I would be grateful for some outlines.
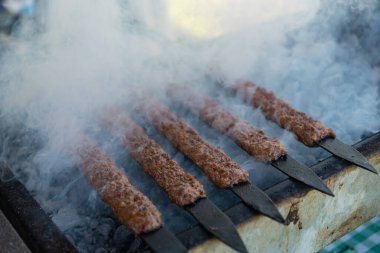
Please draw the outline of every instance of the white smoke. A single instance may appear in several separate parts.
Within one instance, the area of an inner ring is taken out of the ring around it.
[[[217,72],[230,82],[244,78],[249,79],[271,90],[295,107],[322,121],[337,132],[338,137],[351,144],[359,140],[364,132],[374,132],[379,130],[380,124],[378,117],[379,95],[378,91],[379,79],[379,67],[378,63],[380,58],[378,51],[379,37],[375,35],[379,28],[376,24],[379,5],[377,1],[345,1],[341,2],[321,1],[319,8],[311,18],[302,23],[294,22],[295,16],[276,19],[271,22],[257,25],[227,35],[210,46],[207,50],[213,52],[209,58],[211,67],[217,68]],[[356,21],[356,31],[352,26]],[[247,112],[243,110],[239,113],[243,115]],[[373,53],[368,54],[368,50]]]
[[[15,141],[2,132],[2,158],[18,152],[39,166],[14,162],[28,176],[24,181],[43,203],[47,198],[46,193],[51,177],[73,164],[64,156],[68,148],[76,143],[79,130],[97,128],[96,116],[106,104],[133,105],[132,97],[137,93],[149,90],[158,95],[165,93],[165,85],[174,82],[183,82],[199,88],[203,86],[212,87],[205,77],[211,68],[216,76],[221,76],[230,82],[245,77],[272,90],[295,107],[310,114],[336,130],[338,137],[351,144],[359,140],[364,133],[378,131],[380,127],[379,102],[380,27],[379,22],[380,6],[376,0],[356,1],[313,1],[297,0],[287,4],[279,1],[249,0],[214,0],[210,1],[140,0],[121,1],[115,0],[65,0],[47,1],[39,0],[35,16],[22,21],[15,29],[11,37],[0,36],[0,120],[7,130],[17,122],[25,128],[30,129],[42,139],[39,151],[31,155],[21,148],[14,152]],[[231,111],[282,140],[293,152],[297,152],[299,147],[292,135],[284,131],[272,130],[273,126],[266,121],[258,111],[243,105],[236,99],[227,98],[224,93],[212,90],[218,93],[218,99]],[[302,154],[310,154],[309,150],[303,148]],[[50,200],[42,204],[48,207]]]

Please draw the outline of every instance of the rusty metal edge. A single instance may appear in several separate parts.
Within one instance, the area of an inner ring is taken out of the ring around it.
[[[53,222],[49,216],[45,213],[35,199],[30,194],[21,182],[16,179],[12,173],[7,167],[1,166],[1,170],[3,174],[6,173],[8,180],[0,181],[0,208],[20,236],[32,252],[53,253],[65,252],[72,253],[78,252],[76,249],[63,234]]]
[[[289,179],[287,179],[268,188],[263,189],[276,204],[278,204],[282,201],[297,196],[301,196],[312,190],[303,184]],[[324,180],[333,176],[351,167],[352,164],[340,158],[331,156],[319,162],[311,167],[312,170]],[[211,236],[204,231],[198,224],[190,229],[177,234],[177,236],[183,243],[189,249],[199,245],[208,240]],[[223,210],[231,219],[235,225],[242,224],[260,215],[261,214],[250,209],[242,203],[240,203],[226,210]],[[368,158],[380,151],[380,132],[378,132],[369,137],[364,139],[353,145],[359,151]]]

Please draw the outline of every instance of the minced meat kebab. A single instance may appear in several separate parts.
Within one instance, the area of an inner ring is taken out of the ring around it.
[[[172,86],[168,93],[171,98],[185,107],[189,109],[207,123],[213,128],[231,137],[236,143],[259,161],[268,162],[274,161],[288,153],[286,149],[277,139],[266,136],[263,131],[254,127],[248,123],[235,116],[226,110],[216,102],[187,87],[179,86]]]
[[[168,108],[158,101],[150,97],[142,103],[138,103],[138,110],[145,119],[151,123],[180,151],[199,167],[208,177],[213,183],[222,188],[230,187],[240,183],[249,181],[249,176],[247,171],[241,169],[239,165],[235,162],[219,148],[215,148],[208,143],[192,128],[168,109]]]
[[[87,180],[97,191],[101,198],[111,209],[120,222],[137,235],[144,232],[149,232],[160,228],[163,224],[160,213],[151,201],[142,193],[133,186],[129,181],[126,175],[122,173],[105,153],[94,143],[87,136],[83,135],[81,141],[81,145],[77,148],[78,160],[78,165]]]
[[[171,159],[165,151],[160,147],[158,143],[148,137],[144,130],[133,121],[128,115],[117,108],[112,108],[110,112],[103,114],[108,116],[102,117],[102,121],[113,134],[120,135],[124,146],[130,153],[133,158],[141,165],[145,172],[152,176],[155,180],[166,192],[171,200],[179,206],[185,206],[196,202],[198,199],[207,197],[205,191],[201,183],[192,175],[184,172],[178,163]]]
[[[308,146],[316,146],[317,142],[327,137],[335,137],[335,134],[333,130],[325,127],[323,123],[317,120],[313,119],[308,115],[293,108],[286,102],[276,97],[273,93],[261,87],[260,87],[249,81],[242,82],[239,82],[231,88],[247,102],[258,108],[260,108],[266,117],[276,123],[281,127],[289,130],[293,132],[301,142]]]

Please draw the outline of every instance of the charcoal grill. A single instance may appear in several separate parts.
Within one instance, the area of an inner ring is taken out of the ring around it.
[[[332,156],[312,166],[313,170],[322,177],[335,194],[335,199],[320,193],[290,179],[286,179],[263,187],[265,191],[275,202],[283,214],[289,213],[286,219],[288,226],[283,226],[251,210],[241,203],[236,204],[224,211],[238,227],[239,232],[248,248],[253,252],[315,252],[380,213],[380,197],[378,193],[380,189],[380,178],[341,159]],[[2,164],[2,172],[8,174],[0,184],[1,209],[30,249],[34,252],[78,252],[69,241],[46,214],[21,183],[13,177],[6,165]],[[210,237],[198,224],[177,233],[177,237],[192,252],[228,252],[232,250],[219,241]],[[380,133],[377,133],[354,145],[378,170],[380,167]],[[141,244],[137,251],[147,250],[145,245]]]
[[[286,219],[286,225],[282,225],[252,210],[242,203],[232,192],[218,189],[212,186],[199,170],[195,168],[191,162],[185,159],[156,132],[148,127],[144,126],[151,138],[157,140],[172,157],[180,157],[181,167],[202,180],[210,199],[233,221],[250,252],[315,252],[372,218],[380,213],[380,177],[362,169],[342,159],[331,156],[310,167],[320,176],[335,195],[334,199],[288,177],[274,169],[263,171],[265,175],[278,174],[270,180],[265,180],[265,177],[257,179],[251,175],[251,181],[269,195]],[[32,252],[79,252],[84,250],[79,247],[65,229],[61,229],[44,205],[39,203],[33,192],[29,192],[23,183],[23,177],[13,165],[21,164],[28,166],[30,154],[12,158],[12,153],[17,153],[17,148],[23,148],[23,143],[13,142],[7,133],[22,127],[14,127],[0,121],[0,141],[7,150],[2,150],[0,160],[6,163],[0,163],[0,208],[25,243]],[[141,182],[148,182],[146,186],[141,186],[143,193],[148,195],[161,211],[167,226],[190,252],[229,252],[233,250],[213,237],[193,219],[178,208],[174,209],[162,190],[141,170],[132,172],[125,169],[133,184],[137,185]],[[368,55],[367,48],[376,48],[376,45],[369,43],[369,36],[375,29],[364,29],[361,19],[353,18],[347,31],[338,27],[337,30],[342,30],[339,39],[351,41],[351,34],[356,34],[362,55]],[[353,147],[361,152],[376,169],[380,170],[380,132],[369,134]],[[117,239],[124,246],[118,249],[123,252],[150,252],[149,247],[138,238],[127,232]],[[128,157],[127,152],[119,153],[121,147],[117,148],[117,157],[111,157],[121,169],[131,166],[138,167]],[[79,191],[92,191],[83,178],[78,176],[74,181],[81,188],[73,189]],[[101,211],[117,226],[122,227],[104,204]],[[97,240],[97,236],[95,231],[88,233],[88,237]],[[188,223],[174,224],[179,216]],[[377,58],[370,57],[371,64],[378,66]],[[112,233],[117,234],[114,230],[105,243],[113,242]],[[254,170],[269,169],[266,164]],[[187,115],[185,120],[190,121],[197,120]],[[204,127],[196,122],[196,130]],[[76,168],[72,168],[75,174],[80,175]],[[60,184],[73,183],[71,179]],[[154,194],[149,192],[154,185]],[[175,113],[182,114],[177,107]],[[292,47],[293,42],[289,41],[289,46]],[[27,147],[33,150],[39,147]],[[238,152],[245,153],[237,147]],[[173,217],[174,222],[168,224]],[[6,131],[1,128],[5,125]],[[9,155],[11,161],[7,162]],[[68,197],[64,194],[59,196]],[[225,196],[226,200],[220,198]]]

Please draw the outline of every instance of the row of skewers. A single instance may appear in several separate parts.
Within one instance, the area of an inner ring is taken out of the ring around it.
[[[239,252],[248,252],[231,220],[216,206],[208,198],[202,184],[192,175],[187,173],[136,123],[128,113],[117,107],[107,109],[99,118],[99,122],[112,134],[119,138],[123,146],[140,165],[166,193],[171,201],[191,213],[206,230],[226,244]],[[202,138],[200,134],[158,100],[151,96],[147,96],[137,102],[136,112],[147,122],[151,124],[203,172],[213,184],[220,188],[230,189],[249,207],[281,223],[286,221],[267,194],[249,182],[249,174],[234,161],[221,149],[213,146]],[[155,252],[186,252],[186,248],[181,243],[171,232],[164,227],[160,213],[151,201],[130,183],[126,175],[122,173],[112,161],[89,136],[83,133],[81,143],[78,149],[78,166],[88,181],[98,192],[104,202],[111,208],[118,219],[135,234],[140,236]],[[289,156],[285,147],[277,139],[269,137],[262,131],[229,112],[215,101],[186,86],[172,85],[168,91],[169,98],[195,114],[212,128],[229,137],[250,155],[259,161],[270,164],[292,178],[330,196],[334,196],[332,192],[312,170]],[[378,173],[357,150],[337,140],[332,129],[328,129],[320,122],[293,108],[270,92],[250,82],[240,82],[233,86],[227,87],[246,102],[260,109],[268,119],[293,132],[300,141],[307,146],[321,146],[335,155],[349,161],[358,166],[373,172]]]

